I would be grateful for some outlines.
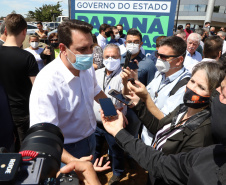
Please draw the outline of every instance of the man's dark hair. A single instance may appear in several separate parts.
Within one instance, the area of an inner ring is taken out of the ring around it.
[[[42,26],[43,25],[41,21],[40,21],[36,23],[39,24]]]
[[[166,37],[167,36],[159,36],[158,38],[157,36],[156,43],[156,48],[160,46],[160,41]]]
[[[58,37],[59,43],[63,43],[65,45],[69,48],[69,47],[72,43],[72,30],[78,30],[83,33],[92,35],[91,30],[92,32],[93,27],[92,25],[86,22],[78,20],[68,20],[70,21],[65,21],[61,23],[58,27]]]
[[[102,24],[99,28],[99,33],[101,33],[101,31],[104,31],[108,28],[110,28],[110,25],[103,23],[105,24]]]
[[[205,25],[210,24],[210,22],[205,22]]]
[[[135,28],[132,28],[128,30],[127,35],[127,36],[130,35],[139,36],[141,41],[142,41],[142,35],[140,31],[139,30]]]
[[[0,28],[0,34],[3,35],[5,30],[5,21],[3,21]]]
[[[116,27],[119,26],[121,26],[123,29],[123,25],[121,24],[117,24]]]
[[[168,36],[170,37],[163,38],[160,42],[160,47],[163,46],[168,46],[172,48],[174,52],[174,54],[180,56],[180,55],[184,57],[185,59],[187,45],[185,41],[181,38],[177,36]]]
[[[205,39],[203,53],[204,57],[207,58],[216,59],[219,55],[220,50],[222,54],[223,40],[218,36],[209,36],[209,37]]]
[[[16,36],[20,34],[23,30],[27,28],[27,23],[23,16],[19,14],[11,14],[7,15],[7,16],[5,20],[5,22],[7,33],[7,34]]]
[[[179,30],[183,29],[183,25],[180,25],[176,28]]]
[[[186,27],[188,25],[192,25],[190,23],[186,23]]]

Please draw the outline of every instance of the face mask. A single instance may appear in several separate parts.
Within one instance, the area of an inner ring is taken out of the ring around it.
[[[39,44],[39,42],[30,42],[30,46],[33,48],[37,48]]]
[[[105,33],[106,37],[110,37],[110,31],[106,32]]]
[[[93,54],[74,54],[71,50],[67,48],[76,58],[75,64],[74,62],[73,64],[67,56],[67,59],[75,69],[80,70],[86,70],[90,68],[92,66],[93,62]]]
[[[106,69],[110,71],[113,71],[117,69],[120,65],[120,59],[116,59],[109,57],[108,59],[104,59],[103,61],[103,65],[104,64]]]
[[[59,45],[59,43],[50,43],[50,44],[53,48],[57,48]]]
[[[133,54],[131,55],[136,54],[140,51],[139,44],[129,43],[127,44],[126,45],[126,49],[132,53]]]
[[[162,73],[162,72],[165,73],[169,71],[170,67],[170,65],[168,61],[165,61],[161,59],[157,59],[156,63],[156,67],[159,72]]]
[[[188,107],[196,109],[198,109],[206,106],[209,105],[209,101],[210,97],[208,96],[209,97],[204,97],[200,95],[197,94],[193,91],[187,87],[186,86],[186,91],[183,98],[184,104]]]
[[[116,40],[118,40],[120,38],[120,34],[119,33],[116,35],[114,35]]]
[[[190,30],[190,27],[186,27],[186,30]]]
[[[221,103],[219,99],[219,92],[215,90],[216,91],[212,93],[216,95],[211,98],[211,120],[212,132],[216,139],[225,146],[226,146],[226,121],[225,123],[226,117],[226,104]]]
[[[119,31],[119,34],[122,35],[123,35],[123,31]]]

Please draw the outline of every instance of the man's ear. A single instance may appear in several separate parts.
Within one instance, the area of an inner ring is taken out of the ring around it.
[[[221,57],[222,53],[222,51],[219,51],[218,58],[219,59]]]
[[[61,52],[61,53],[65,55],[66,53],[66,46],[62,43],[59,44],[59,48]]]
[[[179,56],[178,59],[179,59],[177,63],[175,64],[178,66],[183,65],[184,57],[183,56]]]

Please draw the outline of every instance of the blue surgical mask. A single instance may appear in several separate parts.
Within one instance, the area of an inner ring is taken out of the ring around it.
[[[74,62],[73,64],[67,56],[67,59],[75,69],[80,70],[86,70],[90,68],[92,66],[93,62],[93,54],[74,54],[71,50],[67,48],[76,58],[75,64]]]

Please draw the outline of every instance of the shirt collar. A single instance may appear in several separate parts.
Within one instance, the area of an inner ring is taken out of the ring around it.
[[[101,40],[106,40],[108,38],[103,37],[100,33],[99,36]]]
[[[111,76],[113,76],[120,70],[118,69],[122,67],[119,65],[119,67],[115,70],[108,76],[106,75],[106,79],[111,78],[113,77]],[[105,69],[105,74],[106,74],[106,70]]]
[[[141,51],[141,49],[139,53],[133,60],[137,59],[135,60],[138,60],[139,63],[145,56]]]
[[[57,62],[59,65],[61,73],[63,73],[65,81],[67,82],[65,83],[69,83],[72,79],[77,78],[77,77],[73,75],[71,71],[66,67],[60,57],[61,55],[60,53],[59,56],[56,58]]]
[[[165,73],[162,73],[163,79],[164,80],[166,81],[164,82],[169,82],[167,81],[171,82],[177,78],[179,76],[185,71],[185,69],[183,66],[180,70],[171,75],[167,77],[166,78]]]

